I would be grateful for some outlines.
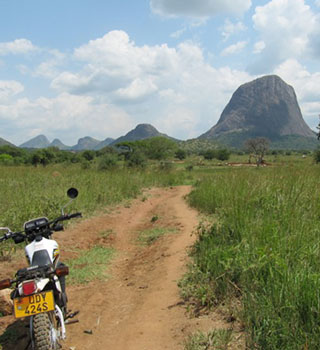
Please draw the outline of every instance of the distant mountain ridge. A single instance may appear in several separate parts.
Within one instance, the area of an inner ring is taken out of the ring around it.
[[[308,139],[311,145],[316,143],[315,133],[308,127],[303,118],[298,103],[294,89],[283,81],[281,78],[275,75],[269,75],[254,80],[254,81],[241,85],[234,93],[231,99],[223,111],[217,124],[198,138],[203,139],[215,139],[225,144],[237,147],[241,147],[244,141],[249,138],[256,137],[266,137],[273,141],[277,142],[280,146],[282,141],[295,140],[298,146],[300,141]]]
[[[62,150],[71,150],[75,151],[88,150],[97,150],[101,149],[106,146],[114,145],[120,142],[127,141],[134,141],[153,137],[160,136],[168,138],[173,139],[173,138],[165,134],[161,133],[154,127],[150,124],[138,124],[135,128],[127,133],[127,134],[116,139],[110,138],[106,138],[105,140],[101,141],[88,136],[79,139],[77,144],[73,146],[68,146],[62,143],[59,139],[54,139],[50,144],[50,142],[45,135],[39,135],[24,143],[18,146],[24,148],[39,148],[56,147]]]

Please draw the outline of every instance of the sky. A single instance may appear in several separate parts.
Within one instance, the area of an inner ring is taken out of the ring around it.
[[[90,136],[100,140],[122,136],[142,122],[151,124],[161,132],[182,140],[198,137],[216,124],[224,108],[237,88],[242,84],[268,74],[276,74],[295,89],[304,119],[313,130],[318,125],[320,109],[320,0],[54,0],[0,0],[0,137],[18,145],[40,134],[46,135],[50,141],[58,137],[66,145],[75,145],[80,137]]]

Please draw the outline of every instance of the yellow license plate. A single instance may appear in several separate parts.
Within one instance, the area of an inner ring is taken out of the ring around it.
[[[14,304],[14,309],[15,317],[18,318],[26,317],[45,312],[51,311],[55,308],[53,292],[51,291],[44,292],[24,297],[18,297],[13,300]]]

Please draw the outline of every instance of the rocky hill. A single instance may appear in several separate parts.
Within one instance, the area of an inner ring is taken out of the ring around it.
[[[57,139],[55,139],[51,142],[49,146],[52,147],[56,147],[60,149],[61,150],[69,150],[70,148],[70,146],[67,146],[60,141],[60,140],[56,138]]]
[[[93,150],[101,141],[95,139],[91,137],[87,136],[79,139],[77,145],[76,145],[70,148],[73,150]]]
[[[120,137],[119,138],[112,142],[112,145],[125,141],[135,141],[153,137],[160,136],[170,138],[168,135],[160,133],[156,128],[149,124],[138,124],[135,129],[132,130],[125,135]]]
[[[201,139],[215,139],[225,144],[237,147],[241,147],[244,141],[249,138],[256,137],[266,137],[275,142],[281,147],[282,140],[290,147],[294,145],[287,140],[294,142],[296,149],[303,139],[305,143],[316,144],[315,133],[308,127],[303,118],[299,107],[294,89],[283,81],[281,78],[275,75],[270,75],[255,80],[240,86],[235,92],[227,105],[223,111],[217,124],[204,134],[199,137]]]
[[[110,145],[114,140],[113,138],[106,138],[105,140],[100,142],[99,144],[94,147],[94,150],[99,150],[105,147]]]
[[[18,147],[25,148],[46,148],[50,146],[50,143],[46,136],[43,135],[39,135],[22,144]]]
[[[7,145],[15,147],[15,145],[4,139],[0,137],[0,146],[4,146]]]

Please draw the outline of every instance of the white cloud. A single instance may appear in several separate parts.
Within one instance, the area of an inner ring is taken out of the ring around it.
[[[181,37],[186,31],[186,28],[181,28],[183,29],[178,30],[170,35],[171,37],[177,39]]]
[[[315,0],[315,2],[316,6],[320,7],[320,0]]]
[[[246,47],[247,43],[247,41],[240,41],[235,44],[231,45],[224,49],[221,53],[222,56],[226,56],[235,54],[240,52]]]
[[[247,29],[245,25],[241,22],[239,21],[235,23],[233,23],[232,23],[229,19],[225,20],[223,27],[220,29],[225,42],[229,37],[235,34],[246,30]]]
[[[24,90],[24,88],[22,84],[16,81],[1,81],[0,79],[0,103],[8,100],[8,98],[12,97],[20,93]]]
[[[37,47],[32,44],[32,42],[26,39],[17,39],[11,42],[0,42],[0,55],[17,54],[22,54],[29,53],[29,52],[37,50]]]
[[[132,81],[129,86],[125,87],[126,88],[121,88],[116,91],[115,94],[119,99],[120,100],[126,100],[124,101],[132,100],[137,102],[146,97],[152,94],[157,91],[157,86],[153,83],[152,79],[142,80],[138,78]]]
[[[166,45],[137,46],[124,31],[112,31],[100,38],[91,41],[74,50],[73,56],[67,59],[73,63],[72,69],[64,71],[51,79],[51,87],[57,91],[57,97],[32,99],[20,98],[13,102],[0,104],[0,120],[4,121],[10,119],[16,125],[14,134],[9,138],[14,140],[20,137],[21,143],[31,136],[33,130],[40,130],[49,137],[54,134],[63,137],[67,131],[73,130],[74,137],[82,137],[88,135],[101,139],[123,135],[139,123],[151,123],[161,131],[178,138],[195,137],[206,131],[216,123],[223,109],[234,91],[241,84],[253,78],[246,73],[225,67],[217,69],[207,64],[202,47],[192,42],[184,42],[173,48]],[[26,132],[22,140],[17,129],[22,129]],[[38,67],[38,73],[41,67],[47,68],[43,65]],[[50,71],[49,67],[43,73]]]
[[[240,15],[247,11],[251,6],[251,0],[183,0],[185,1],[177,0],[151,0],[150,5],[153,12],[159,14],[167,16],[176,16],[199,17],[209,17],[214,16],[220,13],[230,13],[236,15]]]
[[[259,41],[255,43],[253,52],[254,54],[258,54],[262,52],[265,49],[266,45],[264,42],[265,41]]]
[[[312,47],[311,38],[314,33],[318,31],[319,25],[319,20],[316,14],[312,12],[311,8],[305,4],[305,0],[272,0],[264,6],[260,6],[256,8],[253,17],[254,26],[260,36],[260,41],[263,41],[265,45],[262,56],[250,67],[250,71],[259,73],[270,72],[276,65],[289,58],[296,58],[310,56]]]
[[[30,100],[26,98],[19,99],[13,103],[4,105],[0,104],[0,120],[3,124],[9,122],[14,130],[11,136],[8,133],[8,138],[19,144],[41,133],[45,134],[51,139],[58,137],[68,144],[71,145],[76,143],[78,138],[88,135],[102,140],[109,136],[113,136],[120,135],[127,132],[129,128],[134,126],[132,119],[122,110],[116,107],[105,104],[96,104],[93,98],[89,97],[71,95],[66,93],[63,93],[54,98],[47,98],[41,97],[34,100]],[[71,129],[73,138],[69,137]]]
[[[59,67],[65,62],[66,56],[66,55],[57,50],[50,50],[46,52],[46,55],[50,57],[46,59],[46,60],[39,64],[35,69],[32,74],[35,76],[38,76],[46,78],[53,79],[60,73],[59,71]]]

